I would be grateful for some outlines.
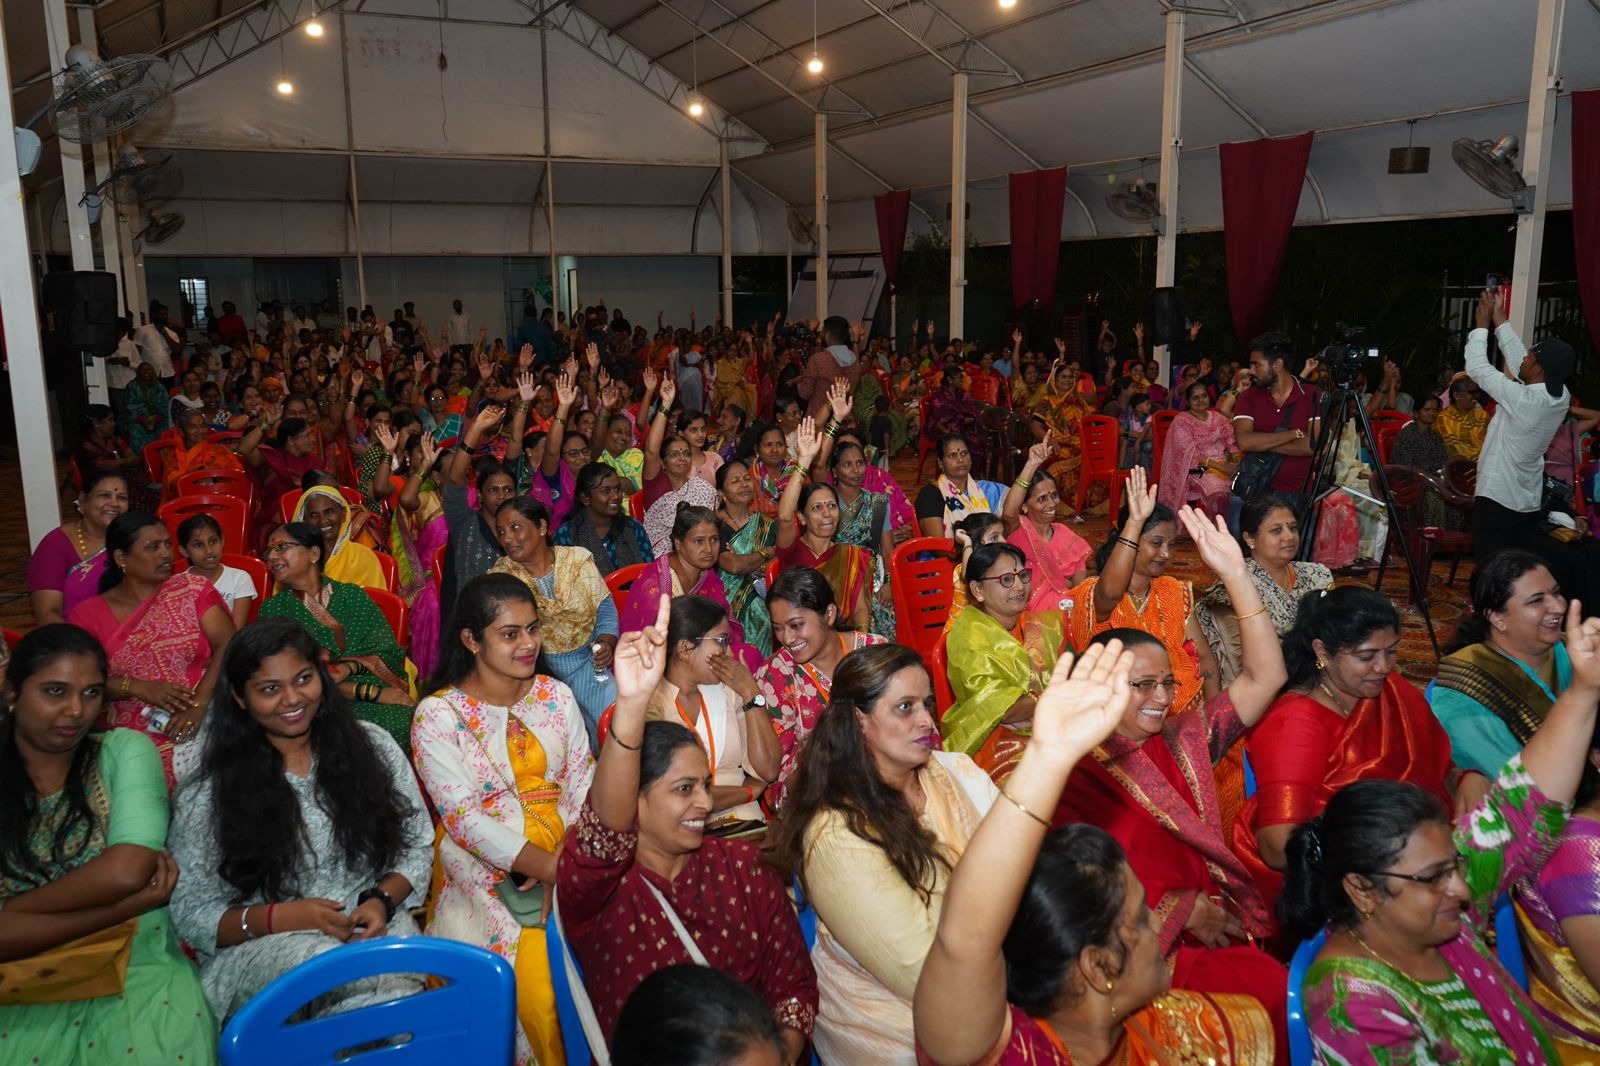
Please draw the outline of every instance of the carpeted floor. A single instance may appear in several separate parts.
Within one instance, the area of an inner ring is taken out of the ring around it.
[[[26,590],[26,572],[29,548],[21,491],[19,462],[14,447],[0,447],[0,498],[13,501],[12,506],[0,510],[0,625],[13,629],[25,629],[32,625]],[[1415,679],[1425,680],[1435,676],[1436,661],[1421,614],[1410,606],[1409,582],[1403,566],[1390,565],[1381,589],[1401,607],[1403,626],[1401,652],[1403,673]],[[1441,644],[1447,640],[1461,615],[1471,571],[1471,560],[1463,560],[1453,587],[1445,587],[1450,564],[1448,559],[1435,561],[1430,578],[1434,622]],[[1182,545],[1171,569],[1173,576],[1189,579],[1204,587],[1213,580],[1190,546]],[[905,453],[892,467],[897,480],[914,496],[917,486],[914,454]],[[1097,547],[1107,537],[1108,519],[1092,517],[1073,528]],[[1372,584],[1375,574],[1339,576],[1340,583],[1362,582]],[[62,495],[63,516],[71,511],[70,495]]]

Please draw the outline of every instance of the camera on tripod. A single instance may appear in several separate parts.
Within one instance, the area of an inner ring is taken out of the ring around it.
[[[1380,358],[1380,349],[1364,343],[1366,327],[1337,323],[1334,330],[1334,342],[1325,348],[1318,357],[1319,363],[1329,371],[1333,384],[1339,388],[1351,388],[1361,370],[1364,360],[1376,360]]]

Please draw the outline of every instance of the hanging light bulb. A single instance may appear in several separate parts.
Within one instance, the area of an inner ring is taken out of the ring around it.
[[[294,87],[291,81],[284,77],[277,83],[276,88],[279,94],[284,95],[291,95],[294,91]]]
[[[687,108],[689,115],[697,118],[701,117],[705,111],[705,106],[701,98],[697,95],[691,97]]]
[[[813,74],[820,74],[824,68],[824,63],[819,54],[814,52],[807,64],[808,71]]]
[[[1015,7],[1017,0],[998,0],[999,7],[1003,9],[1009,9]]]
[[[305,24],[305,31],[308,36],[315,38],[319,38],[323,36],[324,32],[324,28],[320,22],[313,18]]]
[[[817,2],[813,0],[813,53],[807,64],[808,71],[814,75],[821,74],[824,68],[818,45]]]

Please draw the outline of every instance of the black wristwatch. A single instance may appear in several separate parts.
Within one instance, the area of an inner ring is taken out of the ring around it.
[[[375,886],[358,895],[356,904],[358,908],[370,900],[376,899],[382,901],[386,910],[385,923],[392,921],[398,907],[387,892],[380,887]]]
[[[765,710],[768,708],[768,702],[763,694],[759,693],[744,703],[743,710],[747,712],[758,708]]]

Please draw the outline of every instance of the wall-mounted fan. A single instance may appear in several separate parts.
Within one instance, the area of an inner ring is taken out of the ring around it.
[[[157,245],[164,243],[179,231],[185,223],[185,218],[181,213],[152,211],[148,213],[146,226],[133,236],[133,247],[136,253],[141,249],[142,244]]]
[[[89,193],[107,195],[118,203],[150,206],[171,199],[182,189],[183,173],[173,153],[163,150],[142,151],[131,145],[124,145],[118,149],[115,162],[106,178]]]
[[[173,73],[167,61],[151,54],[130,54],[104,61],[90,48],[79,44],[68,49],[65,56],[66,68],[59,92],[47,107],[55,132],[65,140],[81,143],[98,143],[147,119],[171,93]]]
[[[818,243],[818,231],[815,221],[802,215],[796,208],[790,207],[787,212],[787,222],[791,238],[801,244],[807,244],[815,248]]]
[[[1532,213],[1534,187],[1528,186],[1517,165],[1520,146],[1516,135],[1507,134],[1496,141],[1476,141],[1469,138],[1458,138],[1452,145],[1452,159],[1461,170],[1478,185],[1495,196],[1510,200],[1513,208],[1519,214]]]
[[[1121,184],[1107,193],[1105,199],[1107,207],[1120,218],[1135,223],[1151,223],[1160,218],[1160,206],[1157,185],[1141,178],[1131,182]]]

